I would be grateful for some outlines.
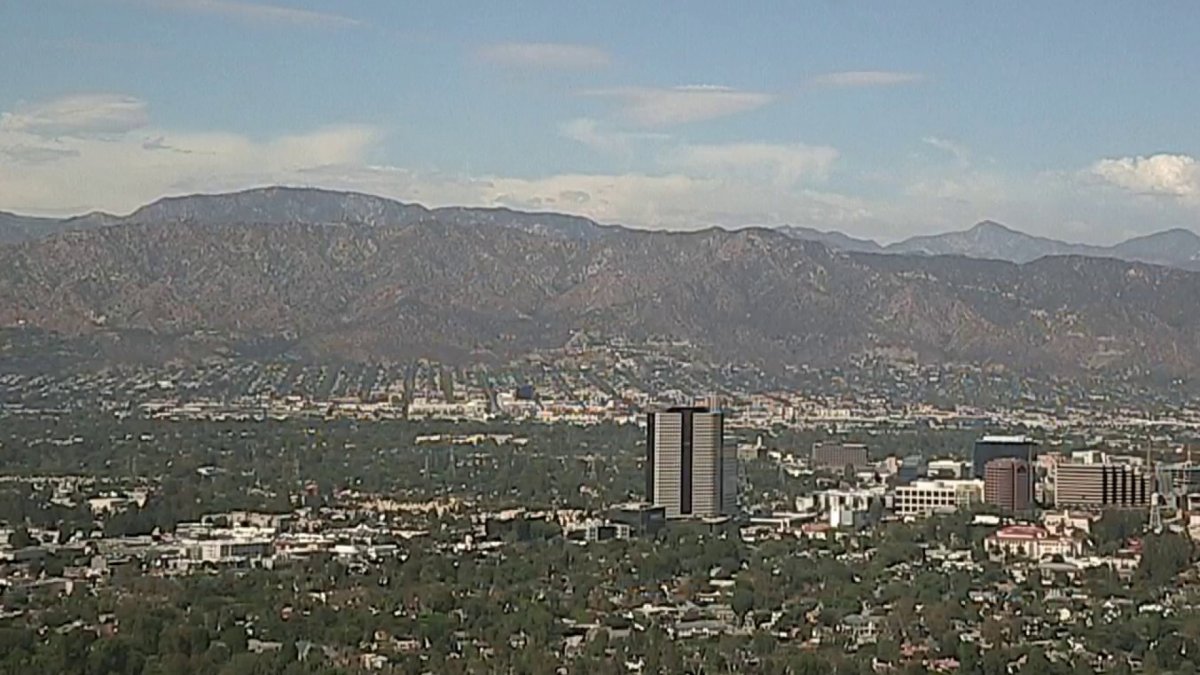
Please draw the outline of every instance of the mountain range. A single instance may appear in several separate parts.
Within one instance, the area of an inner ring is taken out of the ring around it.
[[[377,226],[401,226],[434,219],[450,224],[466,222],[519,229],[533,233],[587,240],[599,236],[610,228],[586,218],[564,214],[519,212],[504,208],[481,208],[449,207],[433,209],[367,194],[316,189],[273,186],[231,193],[195,195],[163,198],[140,208],[125,217],[96,212],[60,220],[0,212],[0,244],[15,243],[71,231],[83,231],[113,225],[183,223],[222,225],[253,222],[259,224],[339,224]]]
[[[117,224],[202,222],[210,225],[249,222],[264,224],[304,223],[308,224],[405,225],[432,218],[449,223],[486,224],[567,238],[594,239],[619,226],[602,225],[583,217],[554,213],[530,213],[501,208],[449,207],[431,209],[423,206],[360,193],[274,186],[231,193],[164,198],[122,217],[98,212],[59,220],[0,212],[0,244],[17,242],[74,230],[84,230]],[[775,228],[792,238],[818,242],[832,249],[847,252],[916,255],[950,255],[1023,263],[1047,256],[1074,255],[1117,259],[1200,271],[1200,234],[1187,229],[1177,228],[1135,238],[1110,246],[1087,245],[1030,235],[992,221],[983,221],[967,230],[914,237],[886,245],[837,232],[798,226],[783,226]]]
[[[848,251],[781,231],[757,228],[671,233],[603,226],[572,216],[470,208],[429,209],[364,195],[281,188],[162,200],[125,217],[86,216],[67,230],[0,246],[0,330],[49,334],[107,345],[108,352],[153,359],[196,358],[212,354],[285,355],[298,358],[391,361],[427,356],[455,362],[508,358],[563,345],[575,331],[636,339],[665,336],[691,341],[699,357],[776,369],[795,364],[841,364],[865,355],[974,363],[1060,373],[1200,374],[1200,273],[1104,257],[1053,255],[1022,264],[944,255],[889,255]],[[52,223],[24,223],[27,232]],[[0,337],[0,366],[8,350]]]
[[[795,238],[823,243],[831,248],[844,251],[912,255],[950,255],[1024,263],[1048,256],[1064,256],[1069,255],[1108,258],[1195,270],[1200,270],[1200,235],[1190,230],[1177,228],[1131,239],[1112,246],[1099,246],[1065,242],[1054,239],[1029,235],[992,221],[983,221],[964,231],[918,236],[884,246],[872,240],[854,238],[839,232],[792,226],[781,227],[781,231]]]

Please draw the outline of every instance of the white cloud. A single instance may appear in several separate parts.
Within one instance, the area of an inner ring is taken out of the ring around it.
[[[480,201],[501,204],[515,208],[547,208],[587,216],[601,221],[677,230],[689,230],[712,226],[790,223],[836,227],[855,222],[869,215],[869,208],[861,201],[840,195],[809,190],[782,190],[762,183],[691,176],[680,173],[653,175],[632,173],[614,175],[592,174],[565,174],[536,179],[492,177]],[[587,195],[586,199],[566,200],[565,195]]]
[[[485,62],[511,68],[543,70],[582,70],[602,68],[610,64],[612,58],[606,51],[592,46],[556,43],[503,43],[482,47],[477,53],[478,58]]]
[[[768,180],[779,186],[788,186],[803,180],[826,177],[832,165],[839,158],[839,152],[834,148],[826,146],[813,146],[797,143],[793,144],[747,143],[684,145],[674,152],[666,159],[668,164],[691,173],[707,176],[728,176],[753,181]]]
[[[16,144],[0,148],[0,154],[14,162],[28,164],[37,164],[54,161],[68,157],[78,156],[78,152],[74,150],[64,149],[51,144],[39,145]]]
[[[1112,185],[1137,194],[1189,198],[1200,197],[1200,166],[1195,158],[1180,154],[1156,154],[1158,155],[1103,159],[1093,164],[1089,170],[1090,174]]]
[[[78,134],[49,139],[41,135],[43,125],[32,128],[0,124],[0,148],[6,156],[16,151],[25,162],[0,162],[0,208],[24,212],[55,213],[101,209],[122,214],[166,194],[223,189],[288,180],[320,167],[362,164],[379,133],[373,128],[358,126],[336,126],[259,142],[238,134],[219,132],[187,133],[151,127],[102,135]]]
[[[637,132],[612,129],[604,123],[591,118],[577,118],[559,125],[559,135],[601,152],[629,156],[638,149],[648,144],[657,144],[672,138],[666,134],[650,132]]]
[[[270,184],[301,185],[357,190],[433,205],[470,205],[546,209],[584,215],[604,221],[667,229],[692,229],[714,225],[797,223],[833,227],[862,218],[868,207],[852,198],[757,180],[751,169],[797,176],[824,171],[826,150],[796,145],[773,149],[766,145],[692,146],[678,156],[679,169],[659,176],[642,173],[568,174],[529,178],[500,175],[462,176],[370,164],[370,153],[380,134],[372,127],[338,126],[263,141],[225,132],[188,133],[152,126],[104,136],[74,136],[51,139],[10,127],[0,129],[0,148],[18,148],[40,160],[36,163],[0,162],[0,209],[26,213],[61,214],[100,210],[123,214],[165,195],[223,191]],[[583,122],[569,127],[581,136],[639,132],[610,132]]]
[[[920,73],[908,72],[867,70],[869,71],[845,71],[828,73],[811,78],[808,83],[817,86],[843,88],[850,88],[892,86],[917,83],[924,80],[925,76]]]
[[[1179,224],[1196,201],[1140,199],[1123,190],[1081,190],[1079,171],[1022,176],[940,162],[893,171],[878,169],[878,176],[837,174],[839,179],[856,180],[876,196],[858,197],[812,187],[839,166],[836,148],[790,143],[687,144],[657,132],[625,130],[587,119],[568,122],[559,133],[607,152],[638,151],[638,171],[522,177],[502,174],[460,175],[373,164],[372,156],[382,132],[368,126],[340,125],[262,140],[221,131],[187,132],[165,128],[123,111],[127,105],[85,107],[111,111],[103,114],[48,114],[59,106],[44,104],[17,109],[0,118],[0,210],[46,214],[78,213],[98,209],[122,214],[165,195],[224,191],[271,184],[313,186],[357,190],[430,205],[506,206],[574,213],[607,222],[667,229],[792,223],[887,239],[940,230],[961,229],[988,217],[1037,234],[1107,242]],[[1085,174],[1139,193],[1171,194],[1200,200],[1200,185],[1195,160],[1185,156],[1161,155],[1155,157],[1103,160]],[[144,102],[132,107],[145,115]]]
[[[709,85],[689,85],[669,88],[629,87],[583,91],[584,95],[618,100],[623,105],[619,113],[626,122],[643,127],[660,127],[719,118],[750,111],[766,105],[774,100],[775,96],[769,93],[738,90],[726,87]]]
[[[587,118],[580,118],[571,120],[560,125],[559,132],[563,137],[576,141],[593,149],[605,152],[622,152],[627,150],[627,144],[619,134],[602,131],[598,120]]]
[[[333,27],[342,26],[346,27],[361,25],[362,21],[337,14],[238,0],[140,0],[144,3],[160,9],[210,14],[239,20],[275,23]]]
[[[986,172],[974,171],[956,171],[951,174],[938,173],[930,175],[914,176],[903,192],[906,196],[918,198],[925,203],[947,202],[978,207],[984,205],[993,205],[1002,201],[1009,196],[1010,188],[1000,176]]]
[[[244,185],[275,183],[310,185],[367,192],[406,201],[415,201],[431,206],[500,206],[529,210],[547,210],[585,216],[603,222],[658,229],[691,230],[714,226],[773,225],[789,223],[828,227],[852,227],[870,217],[870,207],[860,199],[808,189],[781,189],[769,184],[722,178],[698,177],[676,172],[656,175],[641,173],[597,174],[571,173],[532,178],[497,175],[467,176],[414,171],[403,167],[338,165],[315,168],[273,181],[259,180]]]
[[[966,145],[950,140],[934,136],[922,137],[922,142],[935,148],[951,155],[962,164],[968,163],[970,159],[970,150]]]
[[[631,160],[638,151],[642,151],[641,158],[650,160],[669,170],[700,177],[760,181],[767,181],[780,186],[792,185],[805,180],[824,179],[840,154],[835,148],[794,143],[743,142],[718,144],[698,144],[680,143],[667,134],[652,132],[614,129],[604,122],[589,118],[576,118],[559,126],[559,134],[599,152]]]
[[[77,94],[39,103],[18,106],[14,111],[0,114],[0,132],[16,132],[48,137],[122,133],[145,126],[148,122],[147,105],[143,100],[128,96],[101,93],[97,94]]]

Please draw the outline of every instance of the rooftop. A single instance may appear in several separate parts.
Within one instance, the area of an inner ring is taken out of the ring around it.
[[[1032,525],[1012,525],[1001,528],[992,535],[998,539],[1043,539],[1049,536],[1048,531],[1041,527]]]
[[[1027,462],[1022,458],[1004,457],[989,461],[986,465],[987,468],[996,467],[1010,467],[1014,466],[1023,467],[1027,465]]]
[[[981,438],[978,443],[1004,444],[1023,445],[1034,442],[1026,435],[988,435]]]
[[[979,479],[920,479],[896,488],[897,491],[906,489],[911,490],[915,489],[919,490],[940,489],[956,489],[962,487],[975,487],[980,488],[984,485],[984,481]]]

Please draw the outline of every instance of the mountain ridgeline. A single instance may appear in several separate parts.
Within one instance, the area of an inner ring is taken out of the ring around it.
[[[1048,256],[1078,256],[1108,258],[1200,271],[1200,235],[1190,230],[1177,228],[1127,240],[1113,246],[1098,246],[1069,243],[1053,239],[1029,235],[991,221],[984,221],[965,231],[914,237],[885,246],[871,240],[854,238],[836,231],[828,232],[809,228],[786,226],[779,229],[794,238],[820,242],[834,249],[843,251],[913,255],[950,255],[1024,263]]]
[[[583,217],[549,212],[531,213],[502,208],[457,207],[430,208],[367,194],[319,189],[275,186],[230,193],[163,198],[123,217],[97,212],[60,220],[0,212],[0,244],[21,242],[65,232],[123,224],[188,223],[210,225],[247,224],[336,224],[398,227],[432,219],[449,224],[491,225],[562,238],[593,240],[621,227],[601,224]],[[984,221],[965,231],[917,236],[885,246],[869,239],[856,238],[843,233],[798,226],[782,226],[775,229],[795,239],[819,242],[832,249],[846,252],[912,255],[949,255],[1024,263],[1048,256],[1079,256],[1109,258],[1200,271],[1200,235],[1190,230],[1177,228],[1131,239],[1113,246],[1094,246],[1029,235],[992,221]]]
[[[163,198],[122,217],[103,213],[93,213],[61,220],[23,216],[0,212],[0,244],[20,242],[69,231],[87,230],[119,224],[195,224],[208,226],[252,223],[263,225],[299,224],[339,224],[369,226],[401,226],[431,220],[452,224],[487,224],[553,236],[586,239],[597,237],[610,228],[581,217],[563,214],[519,212],[504,208],[476,208],[450,207],[434,209],[367,194],[308,188],[280,187],[276,186],[223,194],[208,194]]]
[[[273,187],[244,193],[161,200],[124,218],[90,216],[85,226],[0,246],[0,329],[45,332],[73,339],[154,344],[138,356],[165,359],[220,354],[284,354],[304,358],[388,361],[426,356],[462,362],[499,359],[562,346],[575,331],[636,339],[665,335],[695,343],[698,357],[777,368],[798,364],[836,365],[870,353],[1070,374],[1099,371],[1174,376],[1200,374],[1200,273],[1085,254],[1044,257],[1022,264],[957,256],[849,252],[790,232],[758,229],[663,233],[597,225],[585,219],[557,214],[527,214],[501,209],[428,209],[371,196]],[[1128,243],[1144,257],[1159,255],[1157,246]]]

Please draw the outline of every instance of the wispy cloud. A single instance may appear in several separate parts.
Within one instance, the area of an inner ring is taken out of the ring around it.
[[[43,102],[20,105],[10,112],[0,114],[0,131],[18,132],[48,137],[122,133],[145,126],[148,122],[147,104],[136,97],[104,93],[92,93],[67,96]]]
[[[628,131],[611,129],[603,122],[589,118],[576,118],[559,125],[559,135],[601,152],[625,155],[630,155],[637,147],[650,143],[657,143],[669,140],[671,137],[667,134],[643,131]]]
[[[711,85],[688,85],[670,88],[628,87],[583,91],[582,95],[614,99],[621,102],[620,116],[629,123],[644,127],[659,127],[715,119],[753,110],[766,105],[775,99],[774,94],[739,90],[727,87]]]
[[[180,131],[155,127],[145,102],[133,97],[114,94],[80,94],[34,105],[24,105],[0,116],[0,208],[48,213],[76,205],[122,212],[166,194],[284,181],[321,167],[363,164],[381,134],[371,126],[339,125],[264,140],[222,131]]]
[[[336,14],[241,0],[138,0],[143,4],[166,10],[180,11],[216,15],[238,20],[260,22],[333,27],[346,27],[362,25],[360,20]]]
[[[546,210],[589,216],[599,221],[668,229],[695,229],[716,225],[775,224],[788,223],[837,228],[859,222],[868,215],[868,206],[859,199],[802,188],[783,190],[763,182],[689,176],[681,173],[651,174],[638,173],[560,174],[532,178],[497,175],[463,176],[417,172],[403,167],[371,166],[367,167],[327,167],[306,173],[303,183],[380,194],[430,205],[504,206],[521,209]]]
[[[1200,165],[1195,158],[1185,154],[1155,154],[1157,155],[1102,159],[1091,166],[1087,173],[1112,185],[1137,194],[1185,198],[1200,198]]]
[[[923,143],[949,154],[961,163],[965,163],[969,162],[970,156],[970,150],[966,145],[944,138],[933,136],[928,136],[921,139]]]
[[[611,57],[608,52],[596,47],[585,45],[557,43],[502,43],[482,47],[475,54],[483,62],[505,67],[532,70],[585,70],[602,68],[611,64]]]
[[[61,159],[78,156],[78,151],[58,147],[51,145],[38,145],[17,144],[0,148],[0,154],[17,163],[32,164],[40,164],[52,162]]]
[[[924,74],[912,72],[866,70],[864,71],[850,71],[832,72],[816,76],[807,81],[810,85],[823,87],[846,88],[880,87],[919,83],[925,79]]]
[[[190,154],[195,151],[175,147],[167,143],[164,136],[161,135],[153,138],[148,138],[143,141],[141,147],[145,150],[157,150],[173,152],[184,154]]]
[[[839,156],[838,149],[826,146],[814,146],[798,143],[741,142],[737,143],[684,145],[664,159],[668,165],[691,174],[710,177],[733,177],[755,182],[768,181],[779,186],[790,186],[807,179],[823,179]]]

